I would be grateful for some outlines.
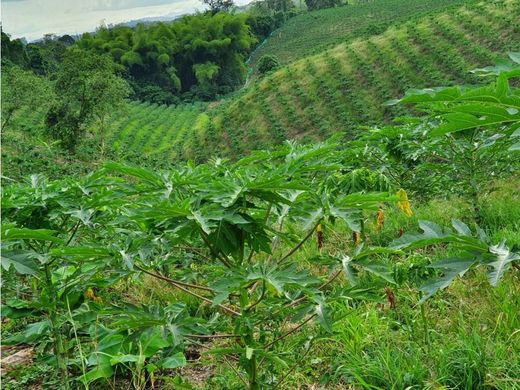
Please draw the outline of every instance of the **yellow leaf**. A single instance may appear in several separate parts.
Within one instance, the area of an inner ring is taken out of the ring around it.
[[[399,197],[398,207],[410,218],[413,214],[409,200],[406,192],[404,189],[400,189],[397,193],[398,199]]]
[[[380,208],[377,215],[377,229],[379,232],[382,228],[384,223],[384,211],[382,207],[380,207]]]
[[[91,300],[95,300],[96,297],[94,292],[92,288],[88,288],[86,292],[86,296]]]

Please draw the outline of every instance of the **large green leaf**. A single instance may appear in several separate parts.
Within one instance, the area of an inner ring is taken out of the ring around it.
[[[442,276],[432,279],[422,286],[420,289],[424,294],[419,303],[422,304],[429,298],[434,295],[437,291],[441,290],[449,286],[457,276],[461,277],[476,263],[476,259],[458,258],[451,258],[431,264],[430,267],[442,270]]]
[[[99,258],[106,258],[111,256],[111,252],[106,248],[102,247],[86,246],[81,246],[79,247],[67,247],[52,249],[48,252],[51,256],[60,257],[65,257],[77,260]]]
[[[140,179],[144,181],[157,187],[165,187],[164,180],[163,182],[162,178],[151,171],[147,169],[123,164],[119,163],[112,162],[104,164],[104,170],[111,172],[117,172],[126,175],[135,177]]]
[[[324,299],[321,297],[316,296],[315,298],[316,304],[315,309],[315,313],[317,316],[318,321],[323,328],[328,332],[332,332],[332,328],[333,322],[331,315]]]
[[[390,244],[390,247],[394,249],[401,249],[405,248],[410,249],[418,248],[443,243],[452,243],[457,245],[458,247],[470,250],[487,251],[487,244],[484,243],[479,239],[470,236],[455,234],[448,230],[443,229],[438,225],[432,222],[420,220],[419,222],[419,226],[423,232],[421,233],[408,233],[404,235]],[[454,224],[459,229],[463,229],[463,228],[459,221]]]
[[[153,355],[163,348],[167,347],[171,345],[170,341],[167,340],[160,327],[154,327],[149,329],[142,333],[140,337],[140,341],[142,346],[142,352],[144,356],[149,357]]]
[[[36,240],[49,241],[59,243],[63,241],[59,238],[54,236],[58,233],[54,230],[44,229],[40,229],[18,228],[9,227],[9,228],[3,230],[1,235],[2,241],[23,240]]]
[[[321,281],[305,270],[299,270],[293,265],[289,265],[282,268],[278,268],[258,267],[249,273],[247,277],[248,280],[261,280],[265,281],[268,287],[272,287],[278,294],[282,294],[285,290],[287,286],[304,287],[315,284],[317,284]]]
[[[35,254],[31,251],[15,250],[8,250],[2,249],[1,256],[1,265],[5,270],[9,270],[11,266],[19,273],[25,275],[35,275],[38,271],[38,267],[37,263],[33,259]]]
[[[164,369],[173,369],[185,366],[187,363],[186,359],[183,353],[182,352],[178,352],[174,354],[163,359],[159,362],[159,365]]]
[[[29,324],[23,332],[14,335],[6,338],[2,340],[2,343],[6,345],[20,344],[25,343],[27,344],[37,342],[49,335],[51,328],[49,320],[44,320],[39,322]]]

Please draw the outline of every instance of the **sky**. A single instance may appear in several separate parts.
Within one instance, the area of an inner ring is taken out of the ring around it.
[[[203,6],[200,0],[1,0],[1,12],[2,30],[15,38],[25,37],[30,41],[40,38],[47,33],[54,33],[59,35],[68,34],[80,34],[87,31],[94,31],[101,23],[114,24],[146,17],[175,16],[202,10]],[[242,5],[247,3],[251,0],[235,0],[235,4]]]

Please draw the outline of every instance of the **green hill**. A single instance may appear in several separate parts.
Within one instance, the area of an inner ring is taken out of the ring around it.
[[[468,71],[474,68],[490,65],[508,51],[520,49],[520,0],[497,0],[492,2],[467,5],[411,20],[397,27],[391,27],[382,34],[351,40],[315,55],[298,60],[256,81],[221,102],[189,104],[171,107],[131,102],[123,112],[114,113],[106,130],[106,156],[101,156],[97,145],[86,151],[85,162],[91,166],[92,155],[100,157],[95,160],[107,158],[149,161],[156,165],[182,159],[204,160],[214,155],[238,157],[253,149],[263,148],[293,138],[309,141],[322,139],[336,132],[355,132],[360,125],[374,125],[390,122],[394,117],[411,113],[405,107],[384,105],[386,101],[403,95],[406,89],[445,85],[479,83],[479,79]],[[50,160],[51,147],[41,140],[44,111],[27,109],[19,112],[3,140],[4,173],[15,177],[30,171],[26,161],[35,161],[44,154],[46,162]],[[427,11],[426,2],[419,0],[413,12]],[[366,7],[388,6],[393,0],[372,3]],[[66,159],[63,163],[66,169],[77,169]],[[344,8],[337,8],[329,12],[340,12]],[[364,19],[358,15],[359,26]],[[398,4],[408,4],[408,0],[403,0]],[[451,1],[443,1],[443,8]],[[316,45],[309,41],[309,49]],[[343,40],[350,39],[347,32]],[[95,125],[91,133],[98,132]],[[352,6],[345,9],[358,9]]]
[[[201,103],[175,106],[160,106],[152,104],[129,102],[126,112],[115,116],[108,132],[109,145],[113,148],[114,153],[120,157],[142,155],[147,156],[160,155],[166,157],[174,158],[188,149],[196,136],[198,127],[204,127],[209,120],[208,116],[204,112],[207,104]]]
[[[84,146],[79,149],[76,156],[70,156],[65,153],[43,134],[45,109],[24,108],[17,113],[3,135],[2,155],[4,165],[3,174],[8,177],[19,177],[45,169],[47,175],[52,177],[56,174],[86,172],[94,165],[105,158],[117,159],[146,160],[155,164],[170,162],[181,155],[188,156],[192,153],[195,158],[197,133],[208,126],[209,118],[205,111],[208,105],[204,103],[187,104],[176,106],[161,106],[153,104],[129,102],[124,110],[114,113],[107,122],[105,141],[107,155],[103,155],[99,147],[99,142],[94,138],[99,136],[99,124],[95,124],[90,130],[91,136],[84,141]],[[51,160],[56,164],[48,165]]]
[[[302,138],[309,141],[323,138],[337,131],[353,131],[360,125],[377,124],[391,121],[393,117],[409,113],[404,107],[384,106],[387,100],[403,95],[407,89],[456,84],[479,83],[479,79],[468,71],[474,68],[491,64],[510,50],[518,50],[520,43],[520,0],[510,0],[476,4],[414,21],[387,30],[384,34],[339,45],[320,54],[297,61],[256,82],[242,92],[237,98],[228,100],[213,113],[214,134],[198,142],[207,146],[212,141],[215,146],[210,149],[231,155],[239,155],[249,150],[278,143],[289,138]]]
[[[384,32],[391,25],[403,23],[406,19],[419,17],[428,13],[444,11],[448,7],[459,6],[466,3],[472,3],[476,1],[466,0],[378,0],[364,3],[320,10],[300,14],[290,19],[280,28],[273,33],[252,55],[249,62],[253,66],[262,55],[268,54],[277,56],[284,65],[309,55],[316,54],[330,47],[358,37],[368,36]]]

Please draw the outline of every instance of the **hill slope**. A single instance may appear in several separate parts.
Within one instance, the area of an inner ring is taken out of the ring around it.
[[[480,81],[468,70],[491,64],[510,50],[518,50],[520,45],[520,26],[516,21],[520,20],[520,0],[507,0],[474,5],[405,24],[398,28],[392,28],[380,35],[339,45],[318,55],[299,60],[256,82],[235,99],[226,101],[213,115],[211,133],[200,139],[199,144],[225,154],[236,156],[249,150],[280,142],[288,138],[319,139],[338,131],[353,131],[359,125],[389,122],[393,117],[408,113],[403,107],[389,107],[384,105],[385,101],[402,95],[407,89],[442,85],[476,83]]]
[[[2,136],[3,174],[10,178],[18,178],[31,173],[45,171],[47,176],[53,177],[68,174],[84,173],[106,158],[121,160],[138,160],[160,165],[170,162],[182,155],[187,155],[196,149],[195,143],[199,128],[205,128],[210,120],[205,111],[208,105],[204,103],[188,104],[170,107],[144,103],[129,102],[124,110],[115,113],[108,119],[104,139],[106,155],[102,154],[99,144],[99,124],[94,124],[90,130],[91,136],[84,140],[83,148],[79,148],[76,155],[70,155],[59,148],[56,143],[47,139],[43,132],[45,113],[44,108],[34,110],[28,107],[17,112]]]
[[[415,18],[430,12],[440,12],[451,6],[459,6],[466,3],[474,3],[474,0],[377,0],[372,2],[326,9],[303,13],[290,19],[280,28],[273,33],[252,55],[249,62],[253,66],[262,55],[269,54],[277,56],[284,65],[307,56],[318,53],[329,47],[345,42],[354,38],[368,36],[383,32],[392,24],[403,23],[406,19]]]
[[[491,3],[472,4],[414,20],[366,39],[360,38],[295,62],[255,82],[224,101],[208,105],[203,103],[170,107],[136,103],[129,103],[127,112],[115,113],[110,120],[106,135],[107,155],[102,157],[95,143],[91,143],[95,149],[86,152],[85,163],[76,168],[61,151],[40,140],[44,114],[42,110],[24,110],[18,113],[3,138],[4,171],[6,176],[15,177],[31,172],[25,161],[62,161],[61,171],[87,170],[93,159],[98,162],[105,157],[118,159],[147,160],[158,166],[183,157],[200,161],[214,155],[238,157],[251,150],[279,143],[289,138],[298,138],[307,141],[322,139],[335,132],[344,131],[354,133],[359,126],[389,122],[396,116],[410,113],[404,107],[384,106],[385,101],[402,95],[407,89],[433,86],[479,82],[478,78],[468,72],[472,68],[489,65],[509,51],[520,50],[520,0],[496,0]],[[98,132],[95,125],[92,134]]]

